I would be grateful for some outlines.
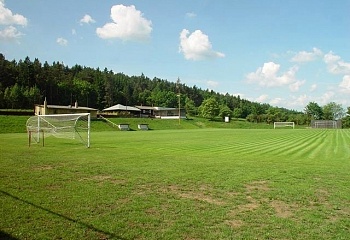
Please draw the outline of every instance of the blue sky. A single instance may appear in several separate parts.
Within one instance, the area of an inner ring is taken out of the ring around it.
[[[42,63],[47,62],[59,61],[69,66],[77,64],[90,67],[111,70],[129,75],[145,75],[150,78],[156,77],[175,82],[179,76],[181,83],[232,95],[239,95],[244,99],[302,111],[309,102],[316,102],[321,106],[333,101],[347,108],[350,104],[350,0],[221,0],[126,0],[122,1],[114,0],[60,0],[0,0],[0,51],[8,59],[38,58]]]

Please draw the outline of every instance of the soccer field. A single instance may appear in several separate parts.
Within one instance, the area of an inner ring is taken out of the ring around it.
[[[91,132],[91,148],[86,148],[77,141],[52,137],[45,139],[45,148],[38,144],[28,147],[27,135],[23,133],[0,134],[0,203],[1,207],[0,238],[19,239],[348,239],[350,230],[350,130],[283,129],[189,129],[183,130]]]

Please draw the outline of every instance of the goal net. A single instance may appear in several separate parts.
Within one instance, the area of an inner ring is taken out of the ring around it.
[[[342,121],[340,120],[335,121],[333,120],[312,120],[311,123],[311,127],[314,128],[324,128],[337,129],[341,129],[342,127]]]
[[[292,127],[294,130],[295,126],[295,123],[293,122],[274,122],[274,129],[278,128],[279,127]]]
[[[77,114],[64,114],[42,115],[38,115],[31,117],[27,120],[26,126],[28,134],[29,144],[32,142],[38,143],[43,140],[44,143],[44,138],[52,135],[58,138],[79,139],[86,147],[90,148],[90,113],[81,113]]]

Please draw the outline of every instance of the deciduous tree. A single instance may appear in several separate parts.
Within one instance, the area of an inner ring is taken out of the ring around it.
[[[342,106],[341,104],[338,104],[334,102],[331,102],[323,106],[323,118],[326,120],[337,120],[343,118],[345,115],[345,111]]]
[[[309,103],[305,108],[305,112],[311,119],[318,120],[322,119],[323,115],[323,111],[321,107],[315,102],[309,102]]]
[[[218,116],[220,109],[219,105],[217,101],[214,97],[212,97],[203,101],[203,102],[200,107],[201,112],[200,113],[203,117],[211,119],[213,119]]]

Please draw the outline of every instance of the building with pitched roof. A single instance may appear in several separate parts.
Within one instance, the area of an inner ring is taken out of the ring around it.
[[[78,106],[78,102],[76,101],[74,106],[68,105],[69,106],[53,105],[48,105],[45,97],[44,104],[40,105],[41,104],[36,104],[34,107],[34,111],[35,115],[42,115],[61,114],[65,114],[84,113],[90,113],[90,117],[93,118],[97,118],[97,109],[86,107],[84,107]]]

